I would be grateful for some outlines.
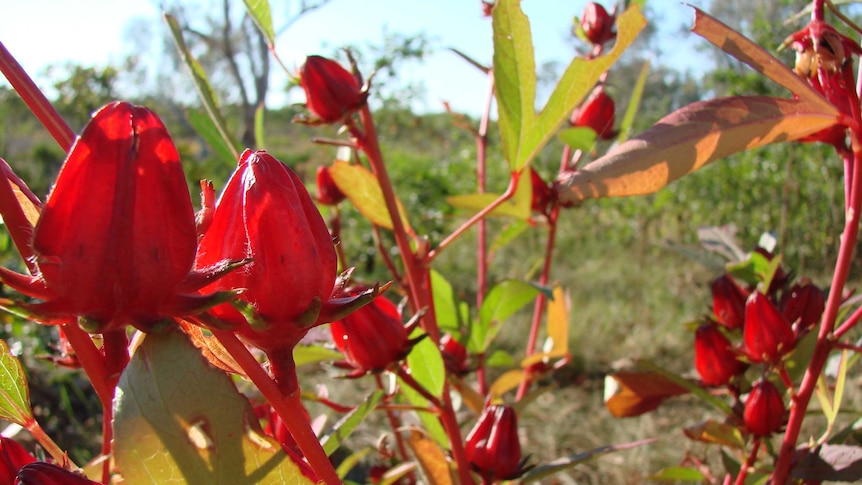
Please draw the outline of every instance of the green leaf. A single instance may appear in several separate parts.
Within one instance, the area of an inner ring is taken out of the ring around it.
[[[407,363],[412,377],[426,390],[434,396],[440,398],[442,397],[446,377],[445,370],[445,366],[442,355],[439,349],[432,339],[428,338],[424,338],[414,346],[407,358]],[[422,332],[417,330],[410,338],[417,338]]]
[[[236,149],[236,143],[230,135],[219,109],[215,93],[209,82],[206,74],[199,62],[193,57],[184,40],[181,29],[176,19],[172,15],[165,13],[164,17],[181,58],[191,72],[193,81],[206,112],[226,146],[230,147],[232,153],[231,160],[238,160],[240,154]]]
[[[416,407],[428,409],[428,411],[415,411],[427,434],[439,445],[445,449],[450,449],[448,437],[436,413],[429,409],[430,402],[417,391],[410,386],[406,384],[399,378],[399,385],[400,393],[407,402]]]
[[[507,245],[532,227],[527,220],[516,220],[506,226],[493,240],[489,248],[489,253],[492,255]]]
[[[177,331],[163,334],[147,334],[120,378],[114,401],[114,430],[113,455],[126,483],[145,484],[188,483],[206,483],[311,484],[276,441],[262,434],[256,417],[246,398],[240,394],[226,374],[211,367],[184,335]]]
[[[647,59],[643,66],[632,90],[630,99],[623,117],[619,126],[619,134],[616,141],[619,144],[623,143],[629,136],[638,109],[640,104],[650,68],[650,63]]]
[[[649,477],[650,479],[660,481],[685,481],[702,483],[707,479],[701,472],[696,469],[678,466],[664,468],[655,474],[654,474]]]
[[[431,280],[432,294],[435,312],[440,330],[452,333],[460,332],[461,328],[465,327],[465,322],[469,321],[469,310],[466,304],[458,299],[453,288],[443,275],[432,269],[431,272]]]
[[[655,439],[647,439],[624,444],[603,446],[592,450],[557,459],[544,465],[536,467],[525,474],[522,478],[522,483],[530,483],[552,475],[598,457],[604,455],[614,452],[630,449],[655,442]]]
[[[365,401],[340,419],[327,434],[322,437],[321,444],[327,455],[331,455],[339,446],[364,420],[376,407],[383,397],[383,391],[377,390],[370,395]]]
[[[597,137],[596,131],[588,127],[570,127],[559,132],[558,137],[561,141],[574,150],[581,150],[585,152],[592,150],[595,145]]]
[[[231,147],[225,139],[220,133],[217,126],[207,114],[195,109],[190,109],[187,113],[187,119],[194,130],[215,153],[220,161],[224,161],[227,166],[235,166],[238,160],[236,147]]]
[[[342,160],[336,160],[330,168],[330,173],[337,186],[346,196],[361,214],[374,224],[387,229],[393,229],[392,220],[386,206],[382,190],[374,174],[366,168],[359,165],[353,165]],[[406,230],[412,233],[404,208],[400,201],[396,201],[401,218]]]
[[[258,148],[262,148],[266,147],[265,140],[264,120],[265,116],[265,108],[263,104],[259,104],[255,110],[254,125],[254,131],[255,143]]]
[[[300,366],[323,361],[331,361],[343,359],[343,355],[340,352],[317,345],[299,345],[294,348],[293,354],[296,366]]]
[[[249,14],[266,38],[271,49],[275,43],[275,35],[270,7],[268,0],[243,0]]]
[[[543,290],[536,286],[526,282],[512,279],[503,281],[491,288],[485,298],[480,309],[478,322],[471,326],[470,335],[467,344],[468,350],[474,353],[484,353],[499,330],[501,323],[533,300]],[[550,293],[545,290],[550,298]]]
[[[528,219],[530,215],[532,196],[532,184],[527,181],[522,182],[518,181],[514,195],[510,198],[502,203],[491,211],[488,216],[512,217],[524,220]],[[454,207],[469,210],[476,213],[486,208],[499,199],[502,195],[483,193],[461,195],[446,197],[447,202]]]
[[[520,0],[498,0],[495,5],[492,18],[494,50],[493,59],[494,78],[499,117],[498,121],[505,155],[511,169],[518,168],[519,153],[524,150],[521,146],[524,133],[535,124],[535,107],[536,71],[530,24],[520,7]]]
[[[19,360],[11,354],[9,346],[4,340],[0,340],[0,418],[28,428],[30,423],[35,420],[29,402],[29,389],[23,368]]]

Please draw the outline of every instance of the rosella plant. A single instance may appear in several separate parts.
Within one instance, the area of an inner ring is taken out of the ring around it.
[[[574,210],[595,198],[646,195],[727,155],[776,142],[817,142],[832,145],[845,166],[846,226],[828,292],[782,268],[780,256],[760,247],[712,281],[712,312],[693,325],[693,373],[681,377],[648,362],[609,375],[606,406],[614,417],[649,413],[674,396],[689,394],[713,406],[723,417],[685,428],[689,439],[723,447],[723,460],[657,471],[656,479],[690,478],[709,483],[809,483],[831,478],[843,455],[861,453],[834,430],[851,355],[862,350],[846,338],[862,316],[845,289],[862,207],[862,120],[854,65],[862,47],[828,23],[829,0],[812,0],[811,23],[784,42],[798,54],[793,71],[743,36],[697,9],[693,31],[790,91],[787,97],[739,96],[700,101],[670,114],[645,132],[627,140],[632,118],[616,119],[616,104],[605,88],[613,77],[612,66],[645,26],[641,1],[625,1],[609,7],[590,2],[572,28],[588,48],[566,68],[545,105],[537,109],[535,64],[529,21],[517,0],[480,1],[478,6],[494,26],[492,65],[470,60],[489,76],[509,185],[499,194],[487,188],[490,101],[477,127],[468,127],[477,143],[476,193],[448,198],[451,204],[472,214],[448,236],[433,242],[411,223],[390,179],[368,98],[375,84],[355,66],[312,54],[295,74],[305,93],[307,112],[298,122],[339,128],[342,139],[325,142],[352,149],[352,156],[318,168],[314,198],[299,175],[264,149],[235,152],[236,167],[216,201],[216,185],[202,180],[201,210],[195,215],[179,155],[168,131],[154,111],[119,100],[101,108],[77,137],[1,44],[0,69],[68,155],[44,205],[7,162],[0,160],[0,213],[28,274],[0,267],[0,281],[18,294],[0,301],[0,306],[27,321],[56,327],[61,353],[50,360],[85,372],[103,408],[101,456],[92,463],[74,463],[35,420],[22,364],[0,340],[0,367],[8,377],[0,386],[0,417],[26,429],[44,450],[34,454],[7,437],[0,438],[0,484],[159,483],[179,479],[187,483],[340,483],[369,450],[358,451],[337,466],[331,458],[338,447],[351,449],[350,433],[373,412],[383,416],[392,443],[378,447],[366,481],[439,484],[538,480],[603,454],[651,444],[653,440],[615,444],[544,463],[532,461],[517,415],[548,388],[544,379],[570,362],[568,291],[553,280],[556,234],[565,209]],[[547,236],[543,264],[535,281],[489,279],[488,223],[495,217],[517,218]],[[369,282],[354,270],[341,246],[341,205],[350,204],[373,225],[380,255],[391,274],[389,281]],[[445,276],[435,271],[435,259],[470,230],[477,231],[476,301],[461,301]],[[301,365],[323,361],[349,371],[348,377],[372,380],[374,391],[349,403],[334,402],[323,390],[312,391],[303,383]],[[530,304],[532,313],[523,356],[494,381],[488,368],[501,324]],[[185,44],[175,18],[166,19],[212,118],[203,138],[230,151],[235,147],[205,77]],[[564,142],[556,176],[547,182],[531,163],[555,135]],[[829,424],[819,441],[807,441],[799,433],[815,395]],[[245,3],[274,53],[275,36],[268,1]],[[328,427],[309,413],[307,403],[319,403],[341,418]],[[312,328],[330,324],[328,346],[307,342]],[[840,357],[837,373],[824,374],[828,358]],[[841,479],[862,480],[850,470]],[[324,219],[317,204],[335,215]]]

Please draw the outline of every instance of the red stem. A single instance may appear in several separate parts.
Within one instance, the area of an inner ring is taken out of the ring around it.
[[[739,474],[735,482],[736,485],[743,485],[747,476],[748,470],[754,467],[761,442],[760,438],[753,441],[752,449],[746,461],[740,470]],[[775,482],[778,483],[784,483],[782,482]]]
[[[862,208],[862,173],[858,166],[862,161],[859,139],[852,133],[852,141],[855,169],[852,174],[850,207],[846,212],[846,219],[829,295],[822,318],[817,341],[810,361],[791,407],[789,419],[773,474],[773,483],[785,483],[788,477],[802,423],[818,379],[833,347],[833,341],[830,337],[834,328],[842,298],[844,287],[848,276],[854,248],[858,238],[860,208]]]
[[[548,237],[545,252],[543,269],[539,281],[540,286],[545,286],[548,284],[553,258],[553,252],[555,245],[555,238],[558,218],[560,210],[559,206],[555,205],[549,216]],[[534,310],[525,355],[528,357],[535,353],[537,344],[539,330],[546,301],[545,293],[540,292],[537,297],[534,304]],[[526,394],[532,381],[530,374],[526,373],[525,378],[520,381],[516,396],[516,400],[520,401]]]
[[[397,446],[403,462],[409,461],[409,457],[401,434],[399,429],[401,426],[396,416],[391,408],[385,408],[385,413],[389,422],[396,440]],[[380,390],[385,392],[385,388],[380,374],[375,374],[375,378],[377,385]],[[411,478],[411,482],[415,480]]]
[[[477,185],[478,193],[486,193],[486,178],[488,131],[490,112],[494,98],[494,80],[493,69],[487,74],[489,85],[485,105],[476,138],[477,150]],[[476,309],[481,308],[487,289],[488,258],[487,247],[487,220],[483,219],[478,222],[477,231],[477,282]],[[484,354],[477,355],[477,366],[476,371],[478,390],[481,395],[485,396],[488,390]]]
[[[29,76],[2,43],[0,41],[0,69],[15,90],[64,151],[69,151],[74,141],[76,135],[51,104]]]
[[[297,391],[290,396],[283,395],[277,384],[263,369],[244,344],[231,332],[220,330],[212,330],[214,335],[273,407],[286,426],[315,473],[328,485],[339,485],[341,481],[328,457],[322,447],[309,422],[305,418],[306,414]]]

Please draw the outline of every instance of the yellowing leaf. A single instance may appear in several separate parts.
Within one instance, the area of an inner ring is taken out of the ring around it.
[[[489,389],[489,397],[493,400],[497,399],[510,390],[514,389],[519,386],[521,382],[527,375],[521,370],[509,370],[498,377]]]
[[[739,428],[726,422],[723,423],[712,420],[707,421],[690,426],[683,429],[685,435],[693,440],[733,447],[741,450],[745,448],[745,441]]]
[[[571,307],[571,300],[568,291],[565,291],[561,286],[557,285],[553,291],[553,299],[547,302],[547,313],[548,317],[547,326],[547,330],[548,338],[551,343],[551,348],[546,352],[564,355],[568,352],[568,342],[569,314]]]
[[[336,160],[330,169],[330,173],[339,189],[343,192],[360,213],[374,224],[391,230],[393,227],[391,218],[386,206],[382,191],[376,178],[372,172],[359,165],[352,165],[346,161]],[[411,233],[413,232],[406,217],[406,213],[401,202],[397,201],[398,210],[406,230]]]
[[[275,441],[261,433],[257,419],[248,402],[236,389],[226,374],[210,366],[185,336],[177,331],[164,334],[148,334],[137,348],[121,377],[114,402],[114,430],[113,455],[125,483],[144,484],[201,483],[312,484]]]
[[[524,220],[528,219],[530,215],[532,194],[532,186],[529,180],[522,180],[517,183],[514,195],[510,198],[491,211],[487,216],[500,216],[513,217]],[[476,213],[486,208],[499,199],[500,195],[484,193],[451,196],[446,198],[447,202],[454,207],[467,210]]]
[[[655,409],[667,398],[687,393],[687,390],[658,373],[650,371],[624,371],[608,375],[605,380],[605,405],[614,417],[631,417],[640,415]]]
[[[453,481],[447,458],[442,449],[436,442],[422,433],[414,430],[411,433],[408,443],[431,485],[452,485]]]
[[[649,194],[657,191],[669,183],[697,170],[709,163],[737,152],[776,142],[796,140],[833,125],[837,122],[838,114],[836,110],[827,111],[819,105],[797,100],[766,97],[744,97],[740,96],[715,99],[691,104],[665,117],[647,131],[627,141],[580,170],[566,175],[560,181],[560,199],[564,202],[578,202],[592,198],[612,197]]]

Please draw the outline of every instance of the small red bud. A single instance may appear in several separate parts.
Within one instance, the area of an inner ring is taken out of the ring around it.
[[[468,353],[466,347],[451,336],[453,335],[446,333],[440,340],[440,349],[448,372],[457,375],[464,375],[470,371],[468,363]]]
[[[548,207],[551,200],[551,188],[542,178],[534,168],[530,167],[531,183],[532,188],[531,211],[541,214],[548,214]]]
[[[341,121],[348,115],[358,110],[366,103],[367,93],[363,92],[356,77],[345,69],[336,61],[319,56],[308,56],[300,71],[300,81],[306,95],[306,104],[309,111],[323,123],[336,123]]]
[[[16,485],[99,485],[99,483],[88,479],[81,474],[75,473],[46,462],[34,462],[24,466],[18,471]]]
[[[741,328],[744,322],[745,312],[745,303],[749,293],[742,289],[729,275],[723,275],[713,281],[711,287],[713,299],[713,309],[716,321],[730,329]]]
[[[317,199],[321,204],[335,206],[346,198],[344,193],[337,186],[330,172],[330,167],[326,166],[320,166],[317,170],[316,185],[317,183]]]
[[[370,372],[379,372],[398,362],[406,357],[415,342],[408,339],[408,330],[402,322],[400,314],[395,304],[383,297],[377,297],[368,304],[330,325],[333,341],[338,349],[343,352],[346,358],[346,365],[355,370],[350,376],[357,376]]]
[[[613,129],[615,122],[615,101],[607,95],[602,86],[598,86],[592,93],[582,106],[572,125],[577,126],[588,127],[592,129],[596,132],[598,139],[606,140],[611,139],[617,134]]]
[[[761,379],[754,384],[746,400],[743,415],[745,425],[752,434],[757,437],[765,437],[780,430],[785,422],[785,414],[786,410],[782,396],[778,390],[770,381]]]
[[[617,36],[614,30],[614,17],[609,14],[602,5],[590,1],[586,6],[581,17],[581,27],[588,40],[595,45],[599,45],[612,40]]]
[[[707,323],[702,325],[696,330],[695,339],[695,367],[705,384],[712,386],[720,386],[728,384],[731,378],[744,372],[746,365],[738,359],[736,354],[733,350],[731,343],[714,323]]]
[[[743,335],[746,354],[751,361],[757,363],[767,362],[772,363],[777,362],[795,346],[796,337],[789,322],[765,295],[755,290],[748,299],[745,309],[745,321]]]
[[[508,480],[516,478],[522,474],[524,469],[521,459],[521,449],[518,433],[517,417],[512,407],[504,405],[490,405],[484,409],[475,426],[466,437],[465,450],[467,458],[473,469],[487,481]]]
[[[808,329],[820,321],[821,316],[825,308],[825,297],[823,292],[808,280],[804,280],[794,284],[790,289],[783,294],[780,303],[780,307],[782,312],[789,322],[797,325],[797,332]]]

